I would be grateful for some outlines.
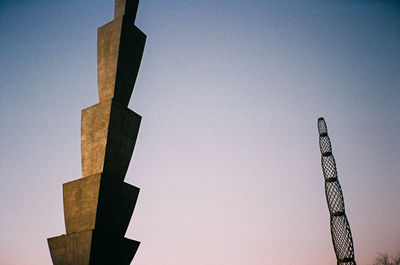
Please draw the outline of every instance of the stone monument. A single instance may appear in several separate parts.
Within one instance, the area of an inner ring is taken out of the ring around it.
[[[139,69],[147,36],[134,25],[139,0],[115,0],[114,20],[98,29],[97,51],[98,87],[99,103],[82,110],[81,127],[81,144],[82,178],[63,184],[63,197],[66,234],[48,239],[48,243],[52,260],[54,265],[126,265],[131,263],[140,243],[136,241],[125,238],[125,234],[132,216],[139,192],[138,188],[123,182],[132,156],[140,125],[141,116],[127,108],[130,99]]]

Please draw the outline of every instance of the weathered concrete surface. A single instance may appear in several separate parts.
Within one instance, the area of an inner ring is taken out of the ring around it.
[[[100,173],[104,173],[115,178],[123,180],[126,174],[133,151],[136,142],[141,120],[141,116],[130,110],[119,105],[117,101],[113,100],[109,100],[83,110],[81,124],[81,145],[82,167],[82,176],[85,177]]]
[[[139,0],[116,0],[115,3],[114,14],[114,18],[117,18],[123,15],[125,15],[131,17],[133,22],[134,22],[138,8]]]
[[[111,232],[117,236],[124,236],[128,227],[132,215],[134,210],[140,189],[129,184],[122,182],[111,177],[107,177],[101,174],[94,175],[63,184],[64,214],[66,230],[67,234],[79,232],[86,230],[93,229]]]
[[[95,230],[86,230],[80,232],[49,238],[48,241],[52,259],[54,265],[125,265],[130,264],[139,246],[140,242],[121,237],[116,236],[112,234]]]
[[[66,234],[58,237],[49,238],[48,243],[54,265],[130,265],[140,243],[135,241],[124,238],[127,229],[138,197],[139,189],[133,186],[123,182],[131,159],[140,126],[141,116],[127,108],[134,86],[142,58],[146,37],[134,24],[139,0],[115,0],[114,20],[98,29],[98,85],[99,103],[86,109],[82,110],[81,129],[81,143],[82,179],[63,184],[64,216],[65,220]]]
[[[118,100],[122,106],[127,107],[129,102],[140,66],[146,39],[146,35],[133,25],[132,18],[127,16],[120,16],[111,22],[103,26],[98,29],[98,48],[97,52],[98,68],[98,83],[99,103],[113,98]]]
[[[47,239],[53,263],[53,265],[86,265],[90,263],[90,258],[92,234],[92,230],[87,230],[79,233],[75,233],[70,235],[64,235]]]

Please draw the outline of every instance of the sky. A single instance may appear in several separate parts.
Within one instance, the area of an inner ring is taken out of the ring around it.
[[[365,0],[141,0],[135,24],[148,36],[140,70],[129,107],[143,117],[138,139],[125,181],[142,189],[126,237],[142,242],[132,264],[143,265],[305,265],[336,264],[331,238],[318,143],[317,118],[323,115],[327,123],[354,241],[356,260],[359,265],[370,265],[378,253],[396,254],[400,249],[400,88],[400,2]],[[46,238],[65,234],[62,199],[62,184],[81,177],[80,146],[80,111],[97,103],[97,28],[113,20],[114,0],[83,1],[79,0],[62,1],[0,0],[0,210],[0,265],[52,265]]]

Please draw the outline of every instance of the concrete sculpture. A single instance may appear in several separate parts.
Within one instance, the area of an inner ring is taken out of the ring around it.
[[[134,148],[141,120],[141,116],[127,108],[133,89],[139,69],[146,40],[146,36],[134,24],[139,0],[115,0],[114,20],[98,29],[98,46],[97,51],[99,103],[86,109],[82,110],[81,129],[81,144],[82,178],[63,185],[64,214],[66,234],[48,239],[48,243],[52,260],[54,265],[125,265],[130,264],[139,246],[139,242],[124,237],[132,215],[140,189],[124,182],[125,177]]]
[[[345,213],[345,209],[343,196],[340,184],[338,180],[338,177],[335,160],[333,156],[331,144],[326,124],[324,118],[318,118],[319,143],[321,154],[321,161],[324,179],[325,179],[325,193],[330,215],[331,236],[337,260],[337,265],[356,265],[354,254],[354,248],[352,236],[349,223]]]

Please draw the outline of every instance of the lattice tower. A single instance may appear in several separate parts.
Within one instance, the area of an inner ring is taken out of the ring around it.
[[[337,260],[337,265],[356,265],[354,254],[354,248],[352,236],[349,223],[345,213],[344,199],[338,177],[336,165],[332,150],[330,139],[328,135],[327,126],[324,118],[319,118],[318,121],[319,141],[319,145],[321,153],[321,162],[323,174],[325,181],[325,193],[330,216],[330,223],[332,240]]]

